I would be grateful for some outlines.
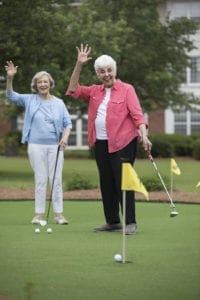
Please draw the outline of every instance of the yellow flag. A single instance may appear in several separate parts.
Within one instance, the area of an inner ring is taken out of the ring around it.
[[[146,189],[138,177],[135,171],[130,163],[122,163],[122,177],[121,186],[121,190],[127,191],[131,190],[142,193],[147,198],[145,199],[149,200],[149,196],[147,191]]]
[[[171,159],[171,172],[172,172],[177,175],[180,175],[181,173],[181,172],[175,160],[173,159]]]
[[[196,186],[196,187],[200,187],[200,181],[199,181]]]

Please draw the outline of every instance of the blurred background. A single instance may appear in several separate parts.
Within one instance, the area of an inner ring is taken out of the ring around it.
[[[21,93],[30,93],[30,82],[35,73],[41,70],[47,70],[53,77],[56,84],[54,94],[63,99],[72,117],[73,127],[68,150],[88,150],[87,137],[87,109],[86,104],[64,96],[77,56],[76,46],[87,43],[92,47],[92,54],[93,60],[84,68],[80,80],[82,84],[90,84],[97,81],[93,66],[95,58],[104,53],[112,56],[117,62],[118,78],[132,84],[135,88],[150,126],[150,134],[153,142],[156,146],[154,156],[193,156],[200,160],[200,12],[200,1],[128,0],[81,0],[77,1],[61,0],[1,0],[0,5],[0,155],[18,155],[25,149],[20,143],[23,121],[23,109],[12,105],[5,98],[5,62],[11,59],[18,68],[18,72],[14,80],[14,90]]]

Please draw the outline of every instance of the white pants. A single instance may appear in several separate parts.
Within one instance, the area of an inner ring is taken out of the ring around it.
[[[45,214],[46,198],[48,180],[52,189],[52,184],[54,173],[55,168],[58,145],[50,145],[32,144],[28,144],[28,154],[30,162],[34,172],[35,184],[35,214]],[[53,187],[52,197],[52,201],[54,213],[63,213],[63,202],[62,179],[62,172],[64,160],[63,151],[59,151],[55,176]]]

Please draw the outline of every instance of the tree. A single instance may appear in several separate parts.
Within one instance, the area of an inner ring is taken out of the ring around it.
[[[92,46],[93,52],[93,57],[106,53],[114,57],[118,64],[118,73],[120,78],[134,85],[138,94],[142,101],[143,106],[146,111],[162,108],[182,106],[188,106],[199,101],[191,95],[181,93],[179,87],[183,80],[183,75],[187,66],[189,66],[189,58],[187,54],[194,47],[188,35],[195,33],[197,26],[190,20],[186,18],[171,21],[168,17],[163,24],[159,18],[158,5],[166,1],[158,0],[85,0],[76,13],[72,24],[71,31],[76,33],[80,32],[79,36],[80,42],[87,42]],[[83,83],[88,83],[91,77],[87,66],[82,73]],[[76,23],[75,18],[79,20]]]
[[[5,61],[11,59],[19,66],[17,75],[14,81],[14,87],[17,91],[26,93],[30,91],[30,83],[34,74],[42,69],[51,73],[57,85],[54,93],[65,100],[70,110],[78,110],[82,111],[86,109],[85,104],[65,97],[64,93],[75,63],[77,54],[75,46],[85,43],[91,44],[93,59],[82,72],[80,81],[84,84],[89,84],[96,81],[93,65],[94,59],[105,52],[117,60],[119,77],[123,80],[132,83],[135,87],[144,108],[146,112],[159,108],[165,108],[169,106],[188,105],[196,100],[186,95],[182,95],[179,90],[179,86],[183,79],[182,74],[189,62],[187,54],[193,46],[187,35],[195,33],[196,28],[194,24],[186,18],[178,21],[171,21],[167,18],[164,24],[160,22],[157,7],[164,0],[82,0],[79,7],[71,6],[72,0],[1,0],[0,5],[0,60],[1,66],[0,75],[4,74]]]
[[[14,80],[14,88],[21,93],[29,93],[31,80],[36,72],[43,70],[50,72],[54,79],[56,84],[55,93],[58,96],[63,97],[64,92],[63,83],[65,79],[66,63],[66,53],[68,36],[67,23],[67,16],[64,14],[65,10],[70,11],[69,1],[59,0],[55,1],[51,0],[2,0],[0,3],[0,56],[1,69],[0,74],[5,74],[4,67],[6,60],[12,60],[18,67],[18,72]],[[22,112],[23,108],[16,108],[11,105],[8,110],[10,115],[15,115]]]

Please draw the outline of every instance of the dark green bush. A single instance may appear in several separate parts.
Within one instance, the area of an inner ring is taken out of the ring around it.
[[[22,146],[21,141],[21,131],[17,130],[13,130],[8,133],[3,137],[0,140],[0,155],[10,156],[14,156],[18,155],[19,151],[19,150]]]
[[[183,156],[192,156],[193,150],[194,145],[196,140],[198,139],[199,135],[193,135],[189,136],[172,134],[161,134],[157,135],[153,135],[149,137],[152,143],[152,153],[153,157],[164,157]],[[146,158],[146,154],[141,144],[139,143],[138,142],[137,158]]]
[[[165,135],[165,136],[169,143],[173,146],[174,150],[174,155],[177,156],[190,156],[192,152],[192,138],[191,136],[181,135],[174,134],[172,135]]]
[[[141,180],[144,186],[146,187],[147,191],[159,191],[164,190],[164,188],[159,178],[155,176],[156,177],[142,177]],[[166,187],[168,188],[166,189],[168,189],[170,185],[169,180],[169,178],[167,177],[162,176],[164,182]]]
[[[193,149],[192,153],[194,158],[198,160],[200,160],[200,138],[193,141]]]
[[[144,150],[141,144],[142,143],[138,143],[137,149],[137,153],[136,157],[141,159],[146,158],[147,158],[146,152]]]
[[[152,148],[152,153],[153,157],[173,157],[174,155],[174,148],[172,144],[173,143],[170,143],[166,137],[166,135],[154,135],[156,136],[151,136],[150,139],[153,145]]]
[[[80,175],[81,174],[75,173],[77,174],[73,174],[71,178],[68,182],[65,187],[65,190],[84,190],[96,188],[96,186],[93,186],[89,180]]]

